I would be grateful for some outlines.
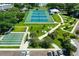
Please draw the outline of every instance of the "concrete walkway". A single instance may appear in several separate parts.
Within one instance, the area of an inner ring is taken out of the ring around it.
[[[50,30],[50,31],[43,35],[37,38],[40,40],[44,38],[49,34],[50,34],[60,27],[61,23],[60,23],[55,27]]]
[[[78,20],[72,30],[71,33],[75,33],[74,32],[79,22],[79,20]]]
[[[72,42],[70,42],[73,46],[77,47],[76,42],[74,40],[76,39],[71,39],[70,41]]]
[[[57,45],[53,43],[52,46],[57,50],[63,50],[57,46]]]
[[[28,39],[31,39],[30,34],[30,32],[28,32]]]
[[[63,23],[64,25],[64,20],[63,19],[58,12],[58,16],[60,17],[62,25]]]
[[[28,46],[29,46],[29,42],[28,41],[24,44],[23,45],[20,49],[23,50],[27,50]]]
[[[24,42],[26,37],[28,33],[28,28],[29,30],[28,26],[23,37],[21,44],[20,49],[25,49],[26,48]]]

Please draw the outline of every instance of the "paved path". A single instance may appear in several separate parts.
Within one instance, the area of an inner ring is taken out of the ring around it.
[[[75,43],[74,39],[69,40],[72,42],[70,42],[73,46],[77,47],[76,42]]]
[[[62,17],[61,17],[59,13],[58,14],[59,18],[60,16],[61,22],[62,23],[64,23],[64,21]]]
[[[50,34],[60,27],[61,23],[60,23],[55,27],[50,30],[50,31],[43,35],[37,38],[39,39],[40,39],[40,40],[44,38],[49,34]]]
[[[55,44],[53,43],[52,45],[55,49],[60,50],[62,49],[60,48]]]
[[[75,25],[71,32],[71,33],[75,33],[74,32],[79,22],[79,20],[78,20]]]
[[[27,50],[28,46],[29,46],[29,42],[27,40],[25,44],[22,45],[24,46],[20,47],[23,49],[21,50]]]
[[[28,29],[30,28],[27,27],[26,31],[23,37],[21,44],[20,49],[25,49],[26,48],[24,44],[25,39],[27,34],[28,34]]]
[[[28,39],[31,39],[30,34],[30,32],[28,32]]]

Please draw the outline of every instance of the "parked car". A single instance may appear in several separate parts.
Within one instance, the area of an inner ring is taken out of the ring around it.
[[[63,51],[62,50],[58,50],[58,52],[57,50],[58,56],[63,56]]]
[[[26,56],[27,55],[27,51],[23,50],[23,52],[22,50],[20,56]]]
[[[52,51],[53,56],[58,56],[58,55],[57,51]]]
[[[27,55],[25,56],[30,56],[30,51],[27,50]]]
[[[47,55],[49,56],[53,56],[51,51],[48,51]]]

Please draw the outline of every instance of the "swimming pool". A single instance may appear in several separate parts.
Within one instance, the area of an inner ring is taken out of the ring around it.
[[[53,23],[53,20],[51,19],[47,10],[30,10],[30,11],[28,15],[26,20],[25,21],[25,22],[29,22],[34,23],[32,22],[36,23],[35,22],[39,23],[40,21],[40,23],[45,22],[43,23],[47,22],[51,22],[52,21]]]

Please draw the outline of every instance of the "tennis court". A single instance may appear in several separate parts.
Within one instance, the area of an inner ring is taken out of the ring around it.
[[[28,15],[26,19],[25,18],[25,23],[30,22],[35,22],[33,23],[38,22],[53,22],[53,21],[49,15],[48,11],[46,10],[30,10]]]
[[[0,34],[0,39],[2,37]]]
[[[24,33],[8,33],[10,34],[6,34],[3,38],[4,39],[0,40],[0,45],[20,45],[23,37]]]

